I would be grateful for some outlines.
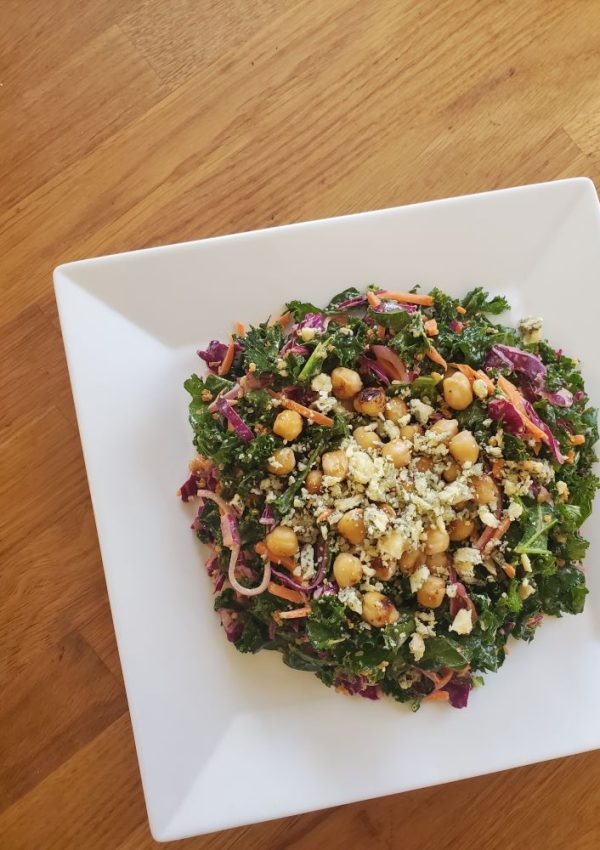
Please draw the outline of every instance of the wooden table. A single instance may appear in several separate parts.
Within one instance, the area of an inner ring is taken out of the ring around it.
[[[51,269],[60,262],[100,254],[518,184],[584,174],[600,181],[600,3],[596,0],[427,0],[252,0],[4,0],[0,6],[0,182],[2,473],[0,484],[0,847],[4,850],[143,850],[151,845],[51,285]],[[200,838],[175,845],[192,850],[314,848],[473,848],[598,848],[600,844],[600,753],[591,753],[532,767]]]

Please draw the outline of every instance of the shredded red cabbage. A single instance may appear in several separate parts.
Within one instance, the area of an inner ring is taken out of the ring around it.
[[[484,370],[495,367],[507,368],[521,373],[532,379],[540,379],[545,377],[547,373],[546,367],[538,356],[514,347],[498,344],[492,346],[485,363]]]
[[[449,696],[449,703],[455,708],[463,708],[467,706],[470,692],[472,688],[471,679],[464,677],[453,677],[442,690],[446,691]]]
[[[267,505],[263,511],[259,520],[259,523],[265,525],[269,527],[275,525],[276,522],[273,509],[270,505]]]
[[[216,403],[216,408],[230,423],[238,437],[245,442],[249,442],[256,437],[253,432],[239,415],[227,400],[223,398],[219,398]]]
[[[221,516],[221,529],[223,541],[223,545],[229,548],[240,545],[240,537],[236,519],[232,513],[223,513]]]
[[[192,473],[188,479],[181,485],[179,492],[180,497],[182,501],[187,503],[190,499],[196,497],[199,487],[199,481],[196,474]]]
[[[416,305],[393,301],[382,300],[380,304],[373,308],[373,312],[384,313],[398,312],[400,310],[412,314],[418,310]]]
[[[487,409],[490,417],[495,420],[502,422],[505,431],[511,434],[521,437],[525,435],[525,430],[521,416],[515,406],[509,400],[502,398],[494,398],[489,401]]]
[[[218,613],[228,641],[235,643],[241,637],[243,630],[243,625],[235,611],[225,608],[220,608]]]
[[[335,678],[334,686],[342,688],[350,694],[360,696],[372,700],[380,699],[381,693],[379,686],[368,683],[364,676],[359,675],[353,678],[341,677]]]
[[[373,374],[383,385],[388,386],[390,381],[380,364],[373,360],[363,355],[361,355],[358,361],[359,365],[359,371]]]
[[[407,383],[410,379],[409,374],[403,362],[393,350],[389,346],[383,345],[372,345],[371,348],[378,360],[382,368],[392,380],[397,379]]]
[[[206,362],[209,367],[214,371],[221,365],[226,355],[228,349],[228,345],[217,340],[212,340],[205,350],[198,350],[197,355]],[[240,342],[236,340],[234,344],[234,354],[242,350],[242,346]]]
[[[565,462],[566,458],[562,455],[559,444],[549,427],[539,416],[528,400],[524,399],[523,402],[527,416],[530,418],[533,423],[545,433],[548,439],[548,445],[557,462],[561,464]]]

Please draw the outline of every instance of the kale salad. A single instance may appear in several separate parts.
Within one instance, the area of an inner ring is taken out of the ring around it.
[[[466,706],[471,689],[483,684],[482,673],[496,671],[506,661],[508,637],[530,641],[546,616],[581,613],[587,591],[582,564],[588,544],[580,533],[600,482],[593,471],[598,434],[595,410],[589,404],[578,362],[543,339],[541,318],[522,319],[517,330],[492,320],[509,308],[506,299],[475,288],[459,301],[440,290],[393,292],[371,286],[362,294],[353,287],[335,296],[324,308],[300,301],[289,302],[282,315],[247,329],[237,322],[228,343],[215,341],[198,353],[208,369],[204,378],[194,374],[185,383],[196,455],[179,496],[199,506],[191,528],[211,552],[206,566],[216,594],[214,605],[227,637],[241,653],[275,650],[289,667],[314,673],[323,683],[345,693],[373,699],[388,695],[417,709],[423,701],[445,701],[457,709]]]

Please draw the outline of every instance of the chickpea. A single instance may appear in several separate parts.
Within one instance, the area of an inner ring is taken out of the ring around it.
[[[471,519],[467,519],[457,518],[448,525],[448,533],[450,541],[455,542],[464,540],[470,537],[475,529],[475,522]]]
[[[440,552],[426,557],[425,563],[430,569],[439,570],[447,569],[450,560],[448,552]]]
[[[400,557],[400,568],[405,575],[408,575],[415,571],[418,567],[425,563],[425,556],[424,552],[418,549],[414,549],[406,552]]]
[[[361,448],[376,448],[382,446],[382,442],[378,435],[375,431],[369,430],[363,426],[358,426],[353,433],[354,438]]]
[[[309,493],[314,494],[319,493],[321,489],[323,476],[320,470],[313,470],[308,473],[305,483],[306,488]]]
[[[406,403],[400,397],[394,397],[387,402],[384,409],[384,415],[386,419],[396,423],[403,417],[407,415],[408,411]]]
[[[396,574],[398,567],[397,563],[383,565],[380,559],[376,558],[371,563],[371,567],[375,570],[375,574],[378,579],[382,581],[389,581]]]
[[[458,421],[455,419],[440,419],[433,424],[429,430],[439,435],[442,435],[446,441],[447,440],[455,436],[458,432]]]
[[[440,606],[444,599],[446,584],[443,578],[436,576],[429,576],[421,587],[417,593],[417,601],[422,606],[430,608],[436,608]]]
[[[303,419],[296,411],[288,410],[283,410],[277,416],[273,425],[273,432],[279,436],[286,440],[291,441],[297,438],[301,432],[303,427]]]
[[[345,453],[341,450],[324,453],[321,459],[322,468],[324,473],[329,476],[337,478],[341,480],[345,478],[348,472],[349,462]]]
[[[432,458],[427,456],[420,456],[416,461],[415,466],[419,472],[423,472],[430,471],[433,467],[434,463]]]
[[[296,465],[295,454],[291,448],[285,447],[274,452],[267,462],[267,468],[270,473],[279,476],[285,476],[292,472]]]
[[[398,559],[402,556],[406,543],[406,539],[402,533],[396,529],[392,529],[386,533],[380,538],[379,547],[381,552],[391,558]]]
[[[499,496],[499,489],[491,477],[487,475],[482,475],[484,476],[471,478],[470,482],[474,495],[474,499],[477,505],[488,505],[497,501]]]
[[[449,441],[449,451],[453,458],[461,465],[463,465],[468,462],[475,463],[479,456],[479,447],[472,433],[467,430],[462,430]]]
[[[360,560],[356,557],[348,553],[341,553],[337,555],[333,564],[333,571],[335,579],[340,587],[348,587],[356,584],[361,581],[363,574],[362,566]]]
[[[266,536],[265,541],[268,550],[273,554],[279,556],[294,556],[299,550],[299,542],[296,534],[291,528],[284,526],[277,526]]]
[[[450,541],[448,533],[437,528],[433,527],[428,530],[425,545],[425,551],[427,555],[435,555],[444,552],[448,549]]]
[[[408,440],[412,442],[415,436],[423,434],[423,430],[420,425],[412,424],[410,425],[400,426],[400,436],[404,439]]]
[[[388,597],[376,591],[368,591],[363,598],[363,605],[362,618],[371,625],[378,628],[395,623],[399,618],[399,612]]]
[[[372,417],[377,417],[384,409],[386,401],[386,397],[383,388],[372,387],[368,387],[361,390],[354,399],[354,409],[359,413]]]
[[[358,373],[354,370],[344,367],[336,367],[331,374],[333,393],[336,398],[344,400],[353,398],[363,387],[363,383]]]
[[[393,463],[396,468],[400,468],[406,466],[410,462],[412,450],[412,446],[408,441],[398,438],[391,441],[383,446],[382,455]]]
[[[346,512],[338,522],[337,529],[338,533],[344,537],[352,544],[359,544],[364,540],[366,532],[362,509],[353,509]]]
[[[456,373],[444,379],[443,384],[444,397],[449,407],[456,410],[464,410],[473,402],[473,393],[471,385],[467,377],[460,372]]]
[[[453,460],[451,459],[441,474],[446,482],[450,483],[456,480],[459,475],[461,470],[458,464]]]

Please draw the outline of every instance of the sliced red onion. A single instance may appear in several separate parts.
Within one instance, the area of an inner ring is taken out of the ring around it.
[[[404,382],[409,382],[409,374],[405,366],[396,353],[390,347],[382,345],[372,345],[371,349],[374,353],[381,367],[392,380],[398,379]]]
[[[289,587],[302,592],[309,592],[317,589],[323,580],[328,558],[328,547],[326,541],[321,539],[317,544],[316,558],[317,560],[317,573],[311,584],[305,585],[297,581],[288,574],[272,568],[272,574],[276,576],[281,582]]]
[[[361,355],[358,361],[359,365],[359,370],[365,373],[371,372],[383,385],[388,386],[390,381],[382,367],[378,362],[363,355]]]
[[[581,390],[574,392],[573,399],[576,403],[577,402],[581,400],[585,397],[585,393]]]
[[[270,506],[266,506],[262,513],[258,523],[265,525],[269,527],[276,524],[273,508]]]
[[[255,437],[254,433],[234,409],[225,398],[219,398],[216,403],[216,408],[230,423],[238,437],[245,442],[251,442]]]
[[[214,501],[218,506],[221,513],[231,513],[235,516],[237,513],[236,509],[215,493],[208,489],[198,490],[197,495],[202,499],[208,499]]]
[[[237,525],[237,521],[233,514],[228,512],[221,515],[221,530],[223,541],[223,545],[230,549],[235,546],[240,547],[240,541],[239,530]]]
[[[214,582],[213,593],[216,594],[220,592],[223,587],[226,578],[223,573],[218,573],[214,578]]]
[[[464,325],[462,322],[456,319],[452,319],[449,325],[450,330],[455,333],[459,333],[463,331]]]
[[[221,392],[212,403],[208,406],[208,413],[219,412],[219,403],[223,400],[230,401],[240,396],[243,392],[242,388],[237,384],[225,393]]]
[[[254,596],[263,593],[266,589],[271,578],[271,569],[270,562],[264,558],[264,568],[262,580],[258,586],[251,588],[245,587],[238,582],[235,576],[235,572],[237,565],[238,557],[240,553],[240,546],[234,545],[231,549],[230,559],[228,573],[228,580],[235,591],[240,594],[246,596]]]
[[[228,641],[235,643],[241,636],[243,629],[243,624],[238,618],[237,612],[231,610],[226,608],[220,608],[218,613]]]
[[[454,618],[460,609],[465,609],[471,611],[473,624],[477,618],[477,610],[465,587],[461,582],[456,582],[457,592],[456,596],[449,599],[449,609],[450,615]]]
[[[344,310],[362,306],[367,303],[367,299],[366,295],[359,295],[345,300],[337,304],[335,309],[340,310]]]

